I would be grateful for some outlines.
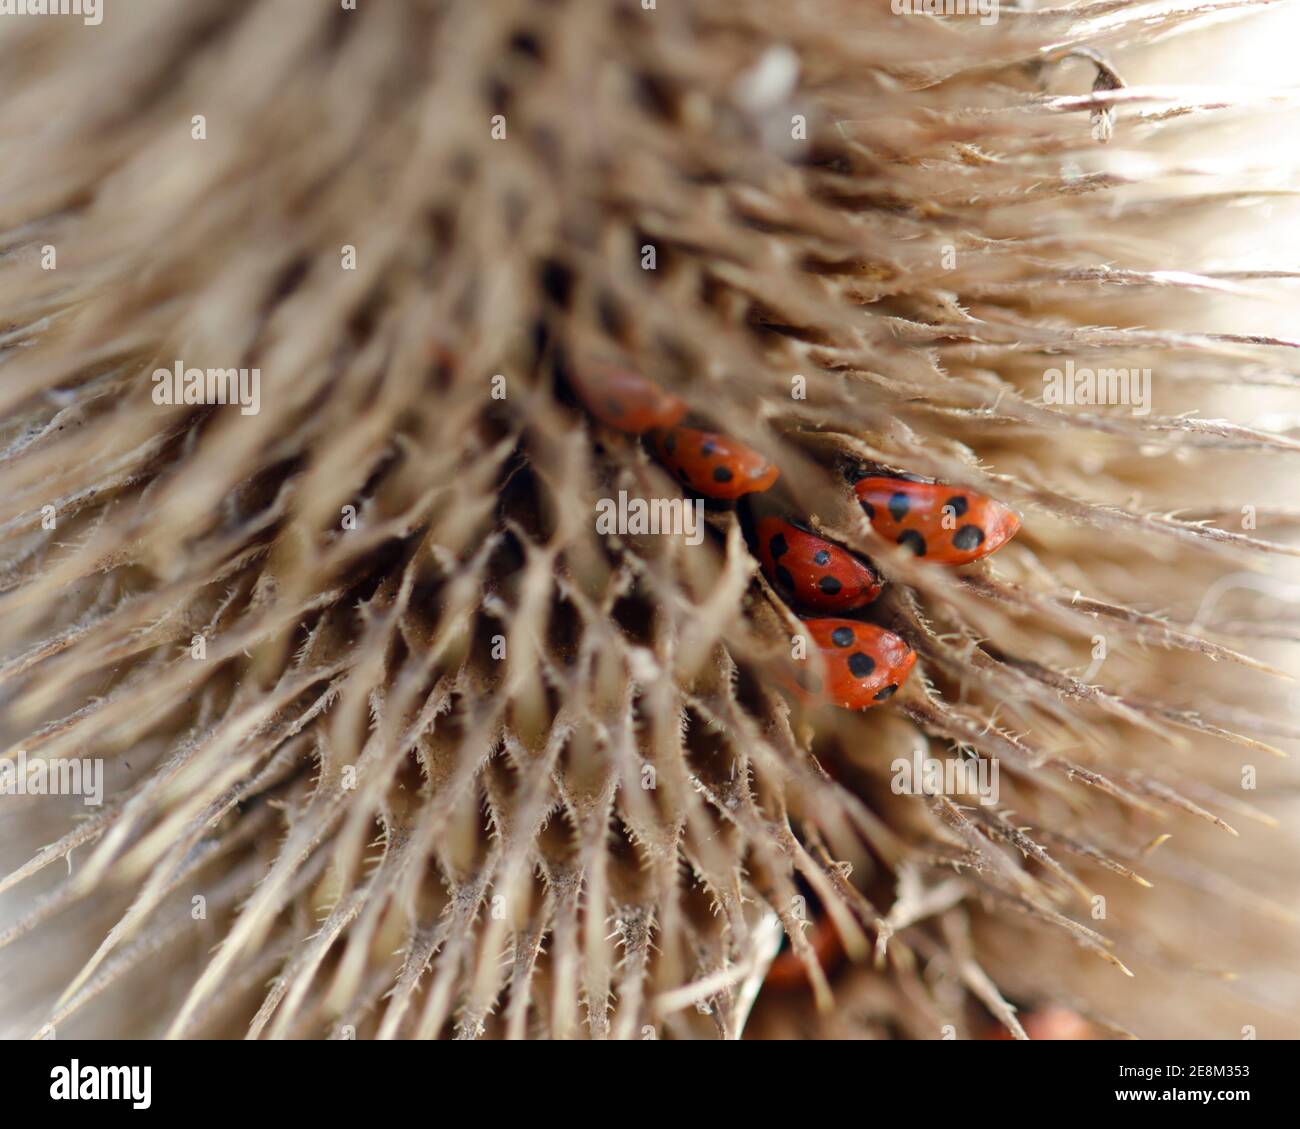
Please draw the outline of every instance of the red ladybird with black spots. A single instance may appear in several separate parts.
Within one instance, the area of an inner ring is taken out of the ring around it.
[[[765,491],[773,485],[779,476],[779,469],[759,452],[735,439],[719,433],[685,426],[654,430],[650,438],[658,457],[683,485],[708,497],[721,500],[733,500],[747,494]]]
[[[1087,1020],[1072,1010],[1057,1006],[1050,1006],[1022,1014],[1018,1017],[1025,1032],[1031,1040],[1046,1041],[1065,1041],[1092,1040],[1100,1037],[1097,1029]],[[980,1037],[987,1040],[1000,1041],[1009,1041],[1015,1038],[1001,1023],[988,1027]]]
[[[807,969],[792,947],[783,947],[770,966],[763,983],[763,988],[781,991],[804,989],[808,987]],[[817,962],[825,973],[831,973],[843,960],[845,953],[838,934],[828,917],[823,913],[815,918],[807,935]]]
[[[641,434],[658,427],[669,427],[679,422],[687,413],[687,405],[682,399],[636,371],[609,363],[588,361],[574,367],[568,376],[570,386],[585,408],[602,423],[626,433]]]
[[[869,565],[854,554],[818,536],[802,526],[777,514],[755,511],[754,534],[756,551],[765,574],[785,598],[819,611],[848,611],[867,605],[879,596],[882,581]]]
[[[874,529],[889,541],[911,549],[916,556],[945,565],[964,565],[990,555],[1012,538],[1019,529],[1019,518],[1009,507],[985,495],[940,483],[868,474],[854,482],[854,491]]]
[[[811,669],[798,675],[798,695],[806,701],[828,703],[852,710],[862,710],[876,706],[892,697],[907,679],[916,661],[916,653],[901,637],[876,625],[843,618],[812,618],[803,620],[804,628],[820,652],[825,676],[824,681]]]

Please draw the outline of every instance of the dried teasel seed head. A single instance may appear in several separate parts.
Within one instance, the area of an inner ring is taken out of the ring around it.
[[[1280,757],[1300,736],[1288,710],[1297,626],[1293,289],[1300,228],[1287,188],[1293,14],[1267,5],[1018,6],[940,18],[912,6],[825,2],[313,4],[115,4],[97,27],[59,16],[3,20],[0,200],[0,967],[3,1034],[217,1037],[972,1037],[1062,1014],[1100,1035],[1295,1035],[1295,774]],[[643,432],[653,425],[718,435],[779,473],[762,485],[808,536],[870,566],[880,592],[848,614],[906,646],[916,665],[890,699],[862,711],[795,701],[783,679],[829,675],[835,646],[810,646],[792,591],[764,575],[748,506],[684,485]],[[993,547],[967,532],[962,561],[926,559],[865,513],[853,484],[875,474],[997,502],[1020,523]]]

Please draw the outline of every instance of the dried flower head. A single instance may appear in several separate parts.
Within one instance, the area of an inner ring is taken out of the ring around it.
[[[1220,83],[1226,39],[1273,26],[1266,2],[987,6],[990,20],[846,0],[296,3],[117,4],[97,26],[55,17],[3,20],[0,191],[0,760],[61,785],[0,795],[0,963],[11,1033],[286,1037],[976,1036],[994,1022],[1022,1037],[1016,1008],[1071,1014],[1106,1034],[1296,1034],[1293,776],[1274,757],[1300,735],[1286,711],[1296,603],[1295,427],[1294,218],[1279,148],[1243,149],[1243,131],[1274,131],[1296,99],[1264,85]],[[650,446],[591,401],[583,381],[622,367],[771,462],[804,529],[871,560],[885,587],[870,613],[916,651],[916,668],[889,702],[865,712],[792,704],[781,690],[799,620],[759,570],[741,505],[701,505],[702,534],[597,530],[601,500],[684,497]],[[996,498],[1022,516],[1018,534],[994,556],[952,568],[916,558],[872,529],[845,475],[868,465]],[[72,786],[72,767],[102,784],[102,804]]]

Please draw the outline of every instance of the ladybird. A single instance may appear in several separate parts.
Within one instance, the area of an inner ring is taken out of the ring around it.
[[[670,427],[680,421],[687,413],[687,405],[680,397],[659,387],[656,383],[633,370],[602,362],[590,362],[574,368],[569,374],[569,384],[578,398],[590,413],[604,424],[627,433],[640,434],[658,427]]]
[[[1093,1040],[1097,1033],[1088,1021],[1076,1013],[1063,1007],[1049,1006],[1020,1016],[1022,1026],[1031,1040],[1048,1041],[1068,1041]],[[1004,1026],[999,1024],[989,1028],[982,1038],[995,1041],[1009,1041],[1014,1038]]]
[[[780,517],[770,515],[757,517],[754,528],[758,555],[765,573],[772,582],[799,602],[817,610],[844,611],[859,608],[873,601],[881,591],[881,579],[868,565],[855,555]]]
[[[455,369],[458,363],[458,357],[453,351],[439,340],[433,339],[428,343],[427,356],[429,361],[437,367],[450,370]]]
[[[797,696],[809,701],[831,703],[846,709],[863,710],[887,701],[906,680],[916,661],[916,652],[900,637],[875,625],[842,618],[816,618],[803,620],[805,628],[822,655],[826,685],[821,685],[819,676],[812,671],[802,672],[798,680]]]
[[[802,962],[787,941],[770,966],[763,983],[763,987],[778,990],[794,990],[808,987],[807,971]],[[809,930],[808,937],[818,964],[828,973],[838,966],[845,954],[838,934],[826,915],[818,915]]]
[[[887,539],[912,550],[916,556],[943,564],[963,565],[990,555],[1012,538],[1019,529],[1019,518],[1010,508],[991,498],[941,483],[880,476],[867,476],[854,483],[855,493],[873,527]]]
[[[767,491],[779,477],[779,469],[758,452],[739,441],[718,433],[683,426],[656,429],[652,434],[652,442],[661,460],[683,484],[699,493],[715,499],[733,500],[745,494]]]

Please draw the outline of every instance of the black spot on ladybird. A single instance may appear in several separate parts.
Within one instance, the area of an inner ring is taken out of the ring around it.
[[[968,509],[968,500],[963,496],[955,496],[947,500],[946,506],[950,507],[955,517],[959,517],[964,516]]]
[[[855,677],[862,678],[868,676],[874,671],[876,663],[869,655],[859,651],[849,656],[848,661],[849,670]]]
[[[819,589],[824,594],[833,596],[837,594],[842,590],[842,586],[839,580],[831,576],[823,576],[818,582]]]
[[[890,684],[883,688],[874,695],[873,700],[878,701],[882,701],[887,699],[893,695],[898,689],[898,684]]]
[[[851,645],[854,641],[855,636],[852,628],[846,626],[842,626],[834,629],[831,635],[832,642],[839,647],[845,647]]]
[[[874,520],[876,515],[874,506],[870,502],[864,501],[861,504],[869,520]]]
[[[714,467],[712,475],[714,481],[718,483],[726,483],[731,481],[733,477],[731,469],[725,466]]]
[[[676,436],[673,432],[666,436],[664,443],[665,452],[670,456],[674,454],[676,449]]]
[[[957,549],[965,551],[974,549],[980,545],[985,537],[983,530],[978,526],[971,524],[967,524],[958,529],[953,538],[953,544]]]
[[[895,522],[903,521],[910,509],[910,501],[906,493],[897,492],[890,496],[888,504],[889,511]]]
[[[828,550],[820,549],[814,555],[814,562],[819,565],[826,565],[830,563],[831,557]]]
[[[783,534],[777,534],[770,539],[769,546],[773,558],[779,558],[788,552],[789,546]]]
[[[775,575],[778,582],[787,588],[793,590],[795,585],[793,578],[788,570],[783,567],[777,567],[775,570]]]
[[[705,440],[701,446],[701,454],[705,456],[711,456],[717,452],[717,445],[711,440]]]
[[[927,553],[927,545],[925,539],[918,531],[909,529],[904,531],[897,539],[898,544],[910,548],[916,556],[921,557]]]

